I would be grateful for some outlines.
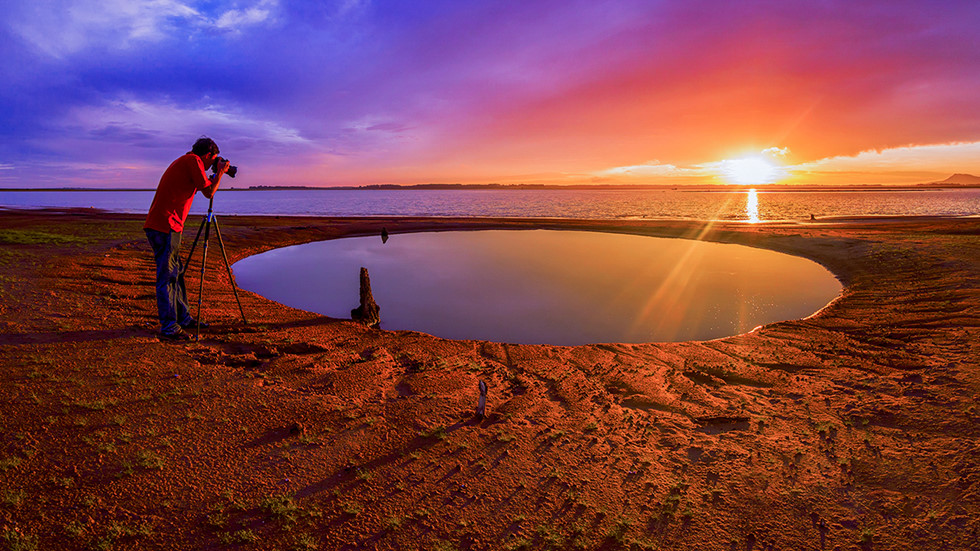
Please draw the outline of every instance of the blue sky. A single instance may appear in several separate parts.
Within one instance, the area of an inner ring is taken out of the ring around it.
[[[794,181],[813,183],[917,182],[943,178],[954,172],[980,173],[980,2],[851,2],[503,1],[427,2],[243,0],[239,2],[168,0],[11,0],[0,16],[0,188],[70,186],[153,188],[166,165],[202,134],[212,136],[242,172],[233,185],[348,185],[433,182],[638,183],[719,181],[733,161],[762,157]]]

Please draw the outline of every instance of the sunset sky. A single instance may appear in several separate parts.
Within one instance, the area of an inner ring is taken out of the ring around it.
[[[648,184],[725,183],[744,168],[761,167],[769,180],[793,183],[913,183],[940,180],[955,172],[980,174],[980,1],[866,1],[506,1],[242,0],[238,2],[176,0],[8,0],[0,17],[0,188],[76,186],[154,188],[164,168],[202,134],[212,137],[241,171],[233,186],[451,183]]]

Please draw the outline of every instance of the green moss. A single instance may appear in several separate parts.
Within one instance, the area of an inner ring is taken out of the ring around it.
[[[12,551],[30,551],[38,548],[38,541],[36,536],[22,534],[20,531],[5,529],[0,538],[6,544],[6,548]]]
[[[34,230],[20,230],[10,229],[0,233],[0,244],[31,245],[58,245],[74,243],[83,243],[88,240],[79,236],[58,234]]]
[[[298,515],[301,511],[294,499],[288,496],[272,496],[261,500],[260,508],[270,515],[276,517],[291,521],[295,520]]]

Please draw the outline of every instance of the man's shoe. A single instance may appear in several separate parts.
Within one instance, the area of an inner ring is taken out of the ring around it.
[[[188,341],[192,339],[192,338],[189,334],[178,327],[172,331],[168,332],[162,332],[160,335],[160,339],[166,341]]]
[[[198,327],[198,323],[196,320],[192,320],[186,324],[180,324],[180,328],[187,330],[195,329]],[[209,328],[211,326],[206,322],[201,321],[199,325],[201,329]]]

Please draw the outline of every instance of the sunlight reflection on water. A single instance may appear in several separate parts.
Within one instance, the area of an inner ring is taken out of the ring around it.
[[[751,189],[747,192],[746,207],[746,216],[750,223],[760,223],[758,204],[758,196],[755,189]]]

